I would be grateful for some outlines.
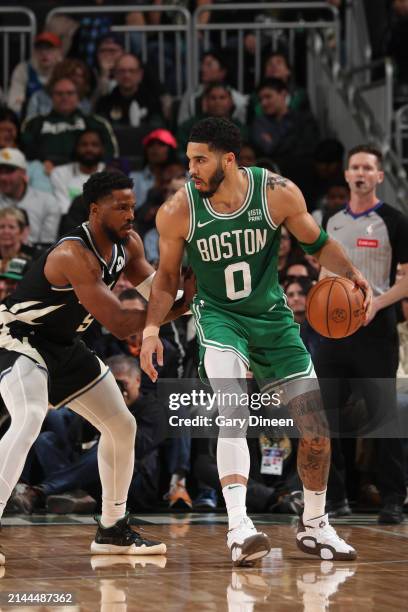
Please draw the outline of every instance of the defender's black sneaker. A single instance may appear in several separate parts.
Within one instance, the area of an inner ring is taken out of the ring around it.
[[[400,524],[404,522],[403,507],[401,504],[390,503],[386,503],[382,508],[378,516],[378,524]]]
[[[117,522],[111,527],[105,529],[97,518],[98,527],[95,539],[91,545],[91,552],[95,554],[114,554],[137,555],[150,555],[148,554],[162,555],[166,553],[166,544],[154,541],[146,540],[137,532],[131,529],[129,525],[129,514],[127,513],[125,517]]]

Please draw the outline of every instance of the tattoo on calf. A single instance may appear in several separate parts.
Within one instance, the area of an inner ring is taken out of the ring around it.
[[[300,432],[301,436],[316,437],[314,436],[329,437],[329,428],[319,390],[314,390],[299,395],[293,398],[289,403],[288,407],[290,415],[294,420],[296,425]]]
[[[298,451],[298,469],[299,475],[305,487],[311,490],[321,490],[326,488],[330,463],[330,447],[329,428],[319,391],[310,391],[292,399],[288,406],[290,414],[294,420],[301,434]]]
[[[272,189],[273,190],[277,187],[286,187],[288,182],[289,181],[285,178],[279,175],[275,175],[268,172],[267,183],[267,187]]]
[[[299,440],[298,459],[297,463],[299,475],[305,487],[311,490],[321,490],[326,489],[330,464],[330,440],[327,438],[303,438]]]

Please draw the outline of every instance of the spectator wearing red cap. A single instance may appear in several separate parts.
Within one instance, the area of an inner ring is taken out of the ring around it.
[[[55,34],[51,32],[43,32],[35,37],[32,56],[30,60],[19,63],[14,70],[12,74],[8,96],[8,105],[12,110],[18,114],[23,114],[26,105],[29,99],[34,92],[43,88],[47,83],[56,64],[62,60],[62,44],[60,38]]]
[[[113,127],[122,125],[136,127],[147,124],[153,126],[163,125],[163,116],[160,98],[162,92],[159,84],[155,85],[150,82],[146,82],[145,73],[141,62],[137,56],[125,53],[116,62],[114,74],[117,85],[110,94],[102,97],[96,104],[96,112],[107,119]]]
[[[143,139],[144,155],[145,162],[142,170],[129,174],[134,182],[134,189],[136,200],[136,208],[140,208],[145,203],[147,194],[151,187],[160,185],[162,171],[165,165],[176,159],[176,153],[177,143],[175,138],[171,132],[165,129],[160,128],[152,131]]]

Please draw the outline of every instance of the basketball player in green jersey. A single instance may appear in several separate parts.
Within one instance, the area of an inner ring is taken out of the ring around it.
[[[226,119],[208,118],[197,123],[192,129],[187,150],[192,180],[161,207],[157,216],[157,226],[160,237],[160,264],[152,285],[141,354],[141,366],[154,382],[158,375],[152,363],[152,354],[157,353],[158,364],[162,362],[163,350],[158,336],[160,324],[171,307],[178,287],[180,266],[185,246],[197,281],[197,292],[192,305],[200,348],[200,374],[205,373],[214,391],[232,397],[231,393],[242,393],[241,381],[245,378],[246,370],[251,369],[262,391],[271,391],[277,383],[300,432],[298,470],[303,483],[305,504],[297,535],[297,544],[301,550],[324,559],[350,560],[356,558],[356,551],[339,537],[325,515],[325,500],[330,457],[330,440],[311,359],[300,338],[299,331],[278,282],[277,257],[282,223],[296,237],[305,251],[314,255],[325,268],[338,275],[349,278],[365,292],[366,313],[371,305],[371,291],[366,281],[352,264],[338,243],[328,237],[308,213],[304,199],[299,189],[288,180],[259,168],[239,168],[236,161],[240,148],[239,130]],[[257,531],[246,513],[246,487],[249,470],[249,453],[246,439],[227,427],[220,427],[217,451],[217,464],[229,519],[227,542],[235,565],[252,563],[266,555],[271,548],[266,535]],[[220,402],[219,413],[228,417],[248,416],[249,408]]]

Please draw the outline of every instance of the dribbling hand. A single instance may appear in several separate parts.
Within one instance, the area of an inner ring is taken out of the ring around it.
[[[363,306],[365,313],[365,320],[364,325],[366,325],[372,318],[371,314],[373,298],[373,293],[371,287],[366,279],[360,274],[354,274],[353,277],[347,277],[355,283],[355,285],[363,291],[364,297],[364,301]]]
[[[148,375],[152,382],[156,382],[159,374],[153,365],[153,355],[156,354],[157,362],[159,366],[163,366],[163,346],[161,340],[156,336],[149,336],[143,340],[140,356],[141,369]]]

